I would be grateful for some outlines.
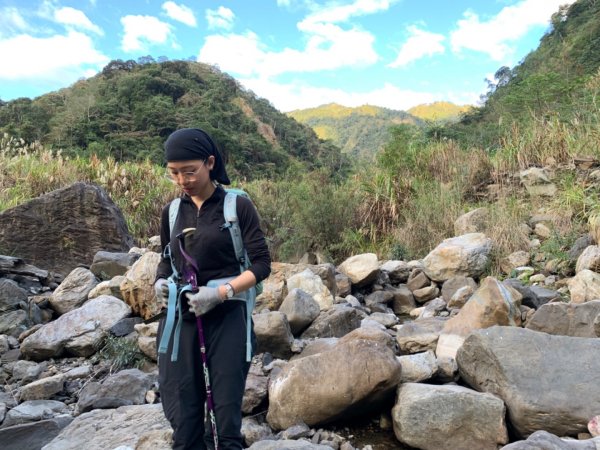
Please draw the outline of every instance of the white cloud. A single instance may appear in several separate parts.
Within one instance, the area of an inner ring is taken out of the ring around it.
[[[221,6],[216,10],[207,9],[206,14],[206,19],[208,23],[208,29],[217,29],[219,28],[228,30],[232,28],[235,16],[232,10],[225,7]]]
[[[26,30],[28,26],[25,20],[17,8],[13,7],[5,7],[0,9],[0,38],[6,35],[10,35],[20,31]]]
[[[187,25],[191,27],[196,27],[197,25],[196,18],[192,10],[188,7],[184,5],[180,5],[172,1],[168,1],[162,4],[162,9],[166,12],[167,16],[174,20],[178,21]]]
[[[397,110],[406,110],[415,105],[433,102],[442,99],[449,99],[454,94],[425,92],[401,89],[389,83],[385,83],[381,88],[365,92],[351,92],[340,89],[312,86],[298,82],[285,84],[277,83],[267,79],[258,79],[239,79],[240,83],[245,87],[253,91],[257,96],[266,98],[278,109],[282,111],[289,111],[314,107],[324,104],[333,102],[349,107],[355,107],[367,104],[379,106]],[[476,99],[479,95],[471,94],[470,98]],[[463,95],[456,95],[456,99],[466,97]]]
[[[277,5],[281,7],[281,6],[285,6],[286,7],[290,6],[291,2],[291,0],[277,0]]]
[[[463,49],[467,49],[486,53],[496,61],[504,61],[512,56],[513,50],[509,44],[524,36],[533,26],[548,25],[552,14],[556,12],[561,4],[573,4],[576,0],[523,0],[516,5],[504,7],[496,16],[484,21],[474,12],[469,10],[464,13],[464,18],[458,21],[456,30],[451,33],[450,38],[453,51],[459,52]]]
[[[99,27],[92,23],[86,15],[82,11],[69,7],[63,7],[54,11],[54,19],[55,21],[64,25],[87,31],[90,31],[99,35],[103,35],[103,31]]]
[[[95,73],[103,67],[110,60],[107,56],[96,50],[90,37],[77,31],[70,31],[65,35],[56,35],[46,38],[39,38],[24,34],[0,41],[0,55],[3,62],[0,66],[0,79],[9,80],[16,80],[51,81],[64,83],[69,81],[74,82],[80,77]]]
[[[331,23],[344,22],[355,16],[360,16],[370,14],[389,9],[389,6],[397,0],[356,0],[352,3],[347,5],[341,5],[335,4],[320,8],[312,14],[307,17],[303,22],[308,23],[316,23],[327,22]]]
[[[273,52],[265,50],[257,35],[249,31],[246,35],[232,34],[226,36],[214,35],[207,37],[198,57],[199,61],[216,64],[223,70],[247,76],[253,74],[265,77],[278,75],[289,72],[313,72],[323,70],[332,70],[342,67],[371,65],[379,59],[372,47],[374,38],[370,33],[354,30],[345,31],[334,25],[328,24],[321,24],[319,31],[315,29],[303,51],[287,48],[279,52]]]
[[[165,44],[171,35],[171,29],[169,25],[152,16],[129,15],[121,18],[121,22],[124,28],[124,34],[121,46],[124,51],[128,52],[145,49],[147,44]]]
[[[444,53],[445,48],[442,44],[445,38],[443,35],[433,33],[418,29],[416,26],[409,26],[408,29],[410,36],[401,48],[394,62],[387,66],[394,68],[404,66],[425,56],[432,56],[439,53]]]

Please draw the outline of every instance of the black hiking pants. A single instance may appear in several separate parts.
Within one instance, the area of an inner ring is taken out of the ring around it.
[[[216,416],[219,449],[242,449],[241,423],[242,415],[241,410],[246,378],[250,365],[246,360],[246,304],[240,301],[231,300],[220,305],[202,317],[203,328],[206,344],[211,387]],[[183,314],[178,359],[175,363],[171,361],[173,338],[170,339],[168,353],[159,354],[159,390],[164,412],[173,429],[173,449],[182,450],[196,450],[214,449],[214,444],[210,421],[205,413],[206,392],[200,352],[196,319],[192,313],[188,312]],[[157,343],[159,343],[166,319],[162,318],[159,324]]]

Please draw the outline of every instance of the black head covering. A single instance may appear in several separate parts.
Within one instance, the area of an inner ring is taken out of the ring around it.
[[[230,181],[227,175],[224,162],[220,152],[211,137],[204,131],[200,129],[190,128],[183,128],[175,131],[168,137],[164,145],[166,161],[168,162],[194,160],[201,160],[205,161],[211,155],[215,157],[215,163],[210,173],[211,180],[215,180],[221,184],[229,185]]]

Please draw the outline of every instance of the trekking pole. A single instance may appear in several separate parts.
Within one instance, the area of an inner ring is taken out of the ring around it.
[[[211,387],[206,348],[203,325],[201,317],[197,315],[196,319],[201,359],[206,391],[206,403],[213,436],[214,446],[214,450],[219,450],[217,428],[216,417]],[[183,274],[183,278],[185,282],[190,284],[193,292],[197,292],[198,288],[196,274],[198,270],[197,264],[191,256],[184,250],[184,239],[187,234],[194,231],[196,228],[186,228],[182,233],[177,236],[179,239],[179,248],[185,260]]]

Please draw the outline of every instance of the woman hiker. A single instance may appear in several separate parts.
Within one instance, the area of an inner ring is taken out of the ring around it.
[[[224,201],[227,191],[221,186],[230,184],[222,157],[211,137],[204,130],[187,128],[174,131],[164,144],[168,178],[182,190],[177,216],[171,231],[168,205],[163,209],[161,219],[161,242],[164,256],[158,266],[155,287],[157,297],[165,307],[169,298],[168,279],[176,271],[182,274],[186,261],[181,249],[195,261],[198,289],[181,295],[181,331],[170,336],[167,351],[159,355],[159,389],[164,412],[173,429],[173,449],[213,449],[217,443],[219,449],[242,449],[241,422],[241,407],[249,365],[247,338],[251,335],[254,342],[254,332],[247,333],[248,321],[245,294],[269,275],[271,260],[257,212],[249,199],[239,195],[234,198],[244,247],[251,263],[246,270],[240,268],[230,231],[224,225]],[[203,330],[218,440],[212,436],[210,420],[205,416],[206,389],[198,335],[200,325]],[[161,341],[168,315],[160,320],[157,342]],[[173,346],[178,334],[179,341],[176,362],[172,357]],[[177,241],[186,228],[185,243],[181,248]],[[163,251],[170,242],[171,258]],[[201,318],[201,325],[197,324],[197,317]]]

